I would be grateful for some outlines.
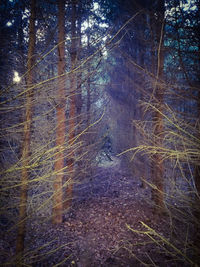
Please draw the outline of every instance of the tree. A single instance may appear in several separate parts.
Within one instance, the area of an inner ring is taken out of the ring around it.
[[[162,147],[164,135],[163,137],[164,128],[163,115],[164,93],[164,87],[162,83],[163,78],[164,58],[164,51],[163,53],[164,45],[164,24],[165,26],[164,17],[165,10],[164,5],[164,1],[158,1],[156,7],[156,11],[153,15],[152,22],[152,26],[155,33],[154,45],[152,53],[153,61],[152,59],[153,65],[153,74],[156,70],[155,77],[155,84],[153,84],[153,92],[154,104],[156,109],[153,112],[153,136],[154,140],[153,142],[153,146],[158,147]],[[152,198],[156,206],[156,210],[160,211],[164,211],[164,187],[163,183],[164,175],[164,167],[162,157],[158,152],[152,156],[152,181],[153,185],[152,194]],[[157,59],[155,61],[154,57]]]
[[[65,208],[67,209],[70,207],[73,194],[74,172],[75,174],[74,165],[75,155],[73,149],[74,140],[75,136],[75,132],[76,118],[75,120],[76,112],[76,95],[77,91],[76,76],[75,68],[77,63],[77,41],[76,36],[77,38],[76,21],[77,21],[76,16],[77,16],[76,11],[77,0],[72,0],[71,23],[71,42],[70,55],[71,63],[70,84],[70,88],[69,92],[70,96],[69,117],[69,124],[68,143],[70,151],[69,156],[70,154],[70,158],[68,161],[68,170],[69,176],[67,182],[67,186],[66,195],[67,199],[65,201]]]
[[[27,69],[28,72],[27,77],[26,104],[26,109],[24,125],[24,137],[22,149],[22,162],[21,185],[20,201],[19,212],[19,216],[18,231],[16,248],[16,252],[20,257],[24,249],[24,242],[26,230],[26,220],[27,212],[26,214],[27,204],[28,192],[29,172],[28,168],[29,164],[30,151],[31,131],[32,117],[32,113],[33,103],[32,105],[33,97],[33,80],[34,82],[33,75],[34,57],[34,53],[36,38],[35,30],[36,10],[36,0],[31,0],[31,8],[30,6],[31,11],[29,29],[29,44],[28,48]]]
[[[65,108],[65,91],[66,81],[65,76],[62,75],[65,73],[65,63],[66,65],[65,58],[65,1],[58,0],[58,97],[58,101],[56,109],[57,124],[56,129],[56,144],[57,150],[55,162],[55,173],[56,177],[54,183],[54,196],[53,217],[52,219],[53,223],[62,223],[63,203],[63,198],[62,185],[64,178],[64,162],[65,140],[66,123]]]

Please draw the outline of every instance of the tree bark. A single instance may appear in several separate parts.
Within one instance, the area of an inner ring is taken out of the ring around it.
[[[68,143],[70,151],[70,158],[68,161],[68,174],[69,172],[68,179],[68,183],[66,191],[66,195],[67,199],[65,201],[65,207],[66,209],[70,208],[73,195],[73,190],[74,172],[75,174],[74,167],[74,163],[75,155],[73,150],[73,146],[75,134],[75,127],[76,121],[75,123],[76,109],[76,100],[75,95],[77,86],[76,85],[76,74],[74,71],[77,61],[77,54],[76,33],[76,5],[77,1],[76,0],[72,0],[72,7],[71,28],[71,49],[70,53],[71,63],[70,86],[70,94],[71,94],[70,98],[69,119],[69,136]]]
[[[83,124],[82,123],[82,118],[83,120],[82,113],[81,115],[83,105],[82,88],[82,72],[79,72],[77,75],[77,86],[76,103],[76,110],[77,118],[76,123],[77,121],[77,128],[76,133],[78,136],[81,132]],[[80,15],[77,19],[77,41],[78,39],[77,49],[78,53],[77,54],[77,60],[78,64],[81,63],[81,59],[82,43],[81,23],[81,17]],[[83,136],[80,136],[78,140],[80,142],[80,146],[78,150],[78,170],[76,170],[76,174],[80,176],[82,173],[82,160],[81,156],[83,151],[83,147],[82,143],[83,139]],[[81,13],[82,9],[82,5],[80,2],[79,6],[79,10]]]
[[[36,8],[36,0],[31,0],[31,12],[29,28],[29,43],[28,52],[27,67],[28,71],[27,78],[26,106],[25,120],[24,127],[24,139],[22,149],[22,162],[21,185],[20,201],[19,212],[19,216],[18,231],[17,235],[16,252],[18,258],[21,259],[24,249],[24,242],[26,231],[27,204],[28,192],[28,188],[29,172],[27,167],[29,166],[30,147],[31,133],[32,116],[33,100],[33,91],[31,87],[33,83],[33,73],[34,57],[34,53],[36,38],[35,30]],[[19,261],[17,264],[19,267],[22,263]]]
[[[66,126],[65,103],[65,87],[66,77],[61,75],[65,73],[65,1],[61,0],[58,0],[58,59],[58,99],[56,111],[56,118],[57,122],[56,133],[56,144],[58,152],[56,153],[55,166],[54,165],[55,173],[54,190],[53,207],[53,211],[52,222],[55,224],[62,223],[63,203],[63,191],[62,185],[64,178],[64,174],[63,170],[64,166],[64,158],[65,136]]]
[[[91,72],[90,66],[90,62],[88,62],[87,67],[88,74],[87,83],[87,128],[90,124],[90,117],[91,101],[91,95],[90,80],[90,70]],[[90,34],[88,30],[87,37],[87,47],[89,53],[90,50]],[[88,19],[88,26],[89,24],[90,20],[89,22],[89,16]]]
[[[200,166],[199,161],[194,167],[194,178],[196,190],[195,206],[193,214],[194,214],[194,219],[196,222],[195,228],[196,228],[194,239],[194,246],[196,250],[195,256],[194,259],[197,263],[199,261],[200,255]],[[199,126],[200,124],[200,86],[199,88],[200,83],[199,78],[200,77],[199,68],[197,71],[197,84],[198,90],[197,109],[197,118],[199,122]],[[198,61],[200,67],[200,41],[198,37],[199,44],[198,48],[199,54]],[[197,139],[198,137],[200,141],[200,131],[197,134]],[[200,4],[198,10],[200,9]],[[197,129],[200,130],[199,128]]]
[[[153,111],[153,132],[154,146],[160,148],[163,144],[163,134],[164,128],[163,117],[162,112],[163,114],[164,96],[164,89],[161,82],[163,77],[164,57],[163,50],[164,44],[163,40],[164,34],[164,1],[158,1],[157,8],[157,15],[158,19],[155,19],[154,24],[155,22],[155,42],[157,61],[156,74],[156,78],[154,88],[154,97],[155,101],[154,104],[158,111]],[[156,187],[152,189],[152,199],[155,204],[155,211],[159,213],[165,211],[164,196],[164,167],[161,155],[158,153],[153,155],[152,164],[152,183]]]

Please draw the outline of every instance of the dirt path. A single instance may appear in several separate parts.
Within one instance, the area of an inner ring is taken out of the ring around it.
[[[60,266],[76,266],[81,267],[104,266],[143,266],[136,258],[149,263],[150,259],[155,263],[161,259],[154,256],[157,255],[154,245],[149,243],[149,238],[132,232],[127,228],[127,224],[131,227],[138,230],[143,229],[140,220],[160,231],[160,227],[164,225],[162,220],[159,220],[153,215],[151,207],[147,200],[149,197],[149,191],[140,187],[140,181],[132,178],[125,170],[120,170],[120,164],[110,162],[109,166],[96,168],[96,174],[88,181],[75,187],[75,198],[73,202],[72,209],[65,215],[63,224],[58,226],[53,226],[49,223],[41,224],[39,229],[34,229],[35,239],[37,242],[37,247],[52,242],[50,245],[41,250],[36,253],[36,259],[41,257],[41,253],[49,253],[42,262],[44,262],[40,265],[31,265],[34,266],[53,266],[64,261]],[[147,242],[147,246],[143,247],[144,242]],[[131,256],[130,252],[135,254]]]
[[[173,265],[169,258],[162,254],[163,251],[158,251],[158,247],[145,235],[134,233],[127,228],[127,225],[134,229],[140,230],[144,229],[141,224],[141,220],[160,233],[167,233],[169,229],[166,227],[165,218],[158,218],[153,214],[150,199],[150,190],[141,188],[140,181],[121,169],[120,164],[115,162],[110,162],[108,166],[101,166],[97,168],[93,177],[86,182],[76,186],[74,191],[75,197],[71,210],[64,215],[64,224],[56,226],[45,220],[38,222],[31,221],[27,232],[26,247],[28,247],[27,256],[30,266],[62,266],[93,267],[103,266],[107,267],[118,266],[130,267],[135,266],[144,266],[140,261],[144,262],[150,266],[184,266],[182,265]]]

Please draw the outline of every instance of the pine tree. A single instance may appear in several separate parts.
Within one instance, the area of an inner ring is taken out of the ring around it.
[[[20,201],[19,212],[19,218],[18,229],[16,249],[16,253],[21,257],[24,249],[24,242],[26,230],[27,203],[28,193],[29,171],[28,167],[29,165],[30,148],[31,136],[32,113],[33,105],[33,88],[32,90],[33,82],[33,75],[34,57],[34,53],[36,38],[35,30],[36,10],[36,0],[31,0],[31,10],[29,30],[29,44],[28,48],[27,69],[28,72],[27,77],[26,104],[26,109],[24,127],[24,137],[22,149],[22,162],[21,185]]]
[[[154,104],[156,109],[153,112],[153,146],[158,147],[162,147],[163,143],[163,135],[164,129],[163,116],[164,92],[164,88],[162,84],[164,63],[164,55],[163,51],[164,45],[164,1],[158,1],[156,8],[156,12],[152,20],[153,25],[152,25],[155,32],[155,38],[154,42],[155,44],[153,53],[156,53],[152,56],[157,58],[152,62],[157,66],[153,66],[156,72],[155,75],[155,81],[153,85],[153,92]],[[152,190],[152,198],[155,203],[157,211],[164,211],[164,187],[163,183],[164,175],[164,167],[161,155],[157,153],[152,156],[152,182],[154,186]]]
[[[74,165],[75,155],[73,149],[74,140],[75,136],[75,128],[76,122],[75,118],[76,114],[76,97],[75,97],[77,85],[76,82],[76,74],[75,69],[77,61],[77,38],[76,40],[77,32],[76,25],[77,17],[76,19],[77,14],[76,10],[77,6],[77,1],[73,0],[71,6],[72,4],[71,25],[71,42],[70,55],[71,63],[70,84],[70,96],[69,117],[69,124],[68,143],[70,151],[69,156],[70,154],[70,158],[68,161],[68,177],[66,194],[65,207],[67,209],[70,207],[73,195],[73,188],[75,169]]]
[[[64,163],[65,137],[66,125],[65,104],[66,106],[65,99],[65,86],[66,80],[64,75],[65,69],[65,1],[61,0],[58,0],[58,77],[58,101],[56,109],[56,117],[57,122],[56,133],[56,142],[57,150],[55,162],[55,173],[56,177],[54,182],[53,217],[52,219],[53,223],[62,223],[63,203],[63,192],[62,185],[64,177],[64,171],[63,173]]]

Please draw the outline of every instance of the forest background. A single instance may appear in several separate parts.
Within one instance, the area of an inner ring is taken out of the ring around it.
[[[185,1],[169,0],[120,1],[86,0],[80,1],[28,0],[2,0],[0,4],[0,98],[1,128],[0,141],[1,145],[0,196],[1,203],[0,220],[2,235],[2,263],[33,266],[31,262],[34,258],[32,248],[26,243],[26,237],[31,230],[30,221],[34,220],[38,228],[41,221],[49,221],[54,225],[63,224],[65,216],[73,206],[73,200],[76,196],[76,188],[80,185],[92,180],[100,164],[106,166],[107,162],[120,160],[120,169],[126,169],[134,179],[139,179],[142,186],[149,188],[152,196],[146,201],[151,203],[155,214],[168,217],[169,226],[169,238],[163,239],[159,234],[154,241],[169,247],[170,254],[187,264],[197,266],[199,261],[200,177],[200,141],[199,137],[200,97],[199,79],[200,69],[200,42],[199,27],[200,19],[200,0]],[[173,238],[180,223],[185,231],[177,240],[175,246]],[[157,235],[146,225],[146,231],[136,233]],[[60,266],[65,263],[64,259],[52,266]],[[37,258],[36,265],[42,260]],[[129,232],[135,232],[132,227]]]

